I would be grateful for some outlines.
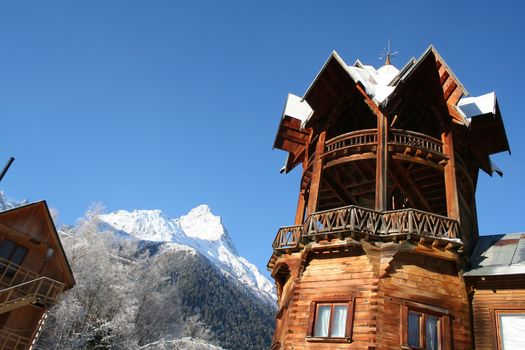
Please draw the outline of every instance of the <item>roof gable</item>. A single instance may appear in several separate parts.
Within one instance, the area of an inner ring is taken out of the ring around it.
[[[53,249],[65,274],[66,287],[71,288],[75,283],[72,271],[64,251],[46,202],[44,201],[39,201],[0,212],[0,226],[6,227],[16,233],[25,237],[34,244],[46,243]]]

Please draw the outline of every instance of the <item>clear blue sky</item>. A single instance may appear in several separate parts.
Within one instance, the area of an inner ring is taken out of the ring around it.
[[[432,42],[473,96],[496,90],[513,154],[496,156],[495,161],[506,172],[503,178],[481,175],[478,187],[478,209],[481,233],[525,231],[523,217],[525,150],[523,114],[524,50],[524,5],[517,1],[373,1],[107,1],[18,1],[0,1],[0,167],[13,155],[17,160],[0,186],[11,198],[46,199],[51,207],[58,209],[61,223],[74,223],[94,201],[104,203],[108,211],[120,209],[159,209],[176,218],[198,204],[207,203],[217,215],[221,215],[240,253],[264,270],[278,226],[293,224],[299,181],[299,170],[285,176],[279,174],[286,153],[271,148],[287,92],[302,95],[332,50],[336,49],[347,62],[360,61],[379,66],[378,56],[389,37],[399,54],[392,62],[400,68],[412,56],[418,57]]]

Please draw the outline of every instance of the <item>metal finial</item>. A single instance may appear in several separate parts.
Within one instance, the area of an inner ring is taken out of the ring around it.
[[[398,53],[398,51],[392,52],[391,51],[390,39],[388,39],[388,47],[387,49],[383,49],[382,53],[380,55],[379,59],[385,59],[385,61],[384,65],[390,65],[391,63],[391,58],[395,57]]]

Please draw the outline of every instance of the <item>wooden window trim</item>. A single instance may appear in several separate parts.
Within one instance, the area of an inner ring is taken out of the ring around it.
[[[501,328],[501,321],[500,317],[503,313],[503,315],[507,315],[518,314],[525,315],[525,309],[513,308],[503,308],[499,309],[494,309],[495,329],[495,333],[496,349],[500,350],[504,347],[502,347]]]
[[[492,338],[493,349],[501,350],[499,334],[498,327],[498,318],[495,314],[500,311],[504,311],[523,310],[525,313],[525,302],[516,301],[511,304],[499,302],[489,305],[489,311],[490,321],[492,332],[491,340]]]
[[[451,339],[450,334],[451,330],[450,323],[450,317],[449,310],[439,307],[415,302],[403,301],[401,305],[400,325],[401,324],[400,330],[401,348],[406,349],[423,350],[426,343],[426,333],[425,329],[426,325],[426,319],[427,315],[430,315],[439,317],[438,328],[439,335],[438,340],[440,350],[451,350]],[[410,311],[416,312],[421,314],[420,323],[420,344],[424,347],[412,347],[408,345],[408,316]]]
[[[344,343],[351,342],[353,334],[353,327],[355,303],[355,297],[343,297],[341,298],[334,298],[327,300],[312,301],[310,305],[309,318],[306,340],[309,342],[321,342]],[[347,305],[347,316],[345,326],[345,337],[318,337],[314,336],[315,321],[318,313],[318,307],[324,305],[331,305],[329,328],[328,333],[330,336],[332,329],[332,318],[334,315],[334,305]]]

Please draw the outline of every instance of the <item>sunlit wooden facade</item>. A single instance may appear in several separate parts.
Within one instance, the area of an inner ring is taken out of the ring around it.
[[[469,257],[478,239],[475,191],[480,169],[491,175],[499,171],[490,160],[490,154],[507,151],[509,147],[495,94],[467,98],[469,94],[435,48],[429,47],[419,59],[412,59],[400,70],[387,64],[377,70],[358,61],[348,66],[336,52],[331,54],[303,97],[289,95],[273,147],[289,152],[283,172],[299,167],[302,172],[294,225],[282,227],[277,232],[268,266],[276,282],[279,306],[272,349],[473,349],[475,342],[472,321],[472,288],[466,284],[463,271],[469,267]]]
[[[20,350],[31,349],[36,338],[46,318],[46,312],[49,307],[57,302],[59,297],[62,292],[73,287],[75,283],[73,276],[45,201],[41,201],[0,212],[0,349],[13,349]]]

